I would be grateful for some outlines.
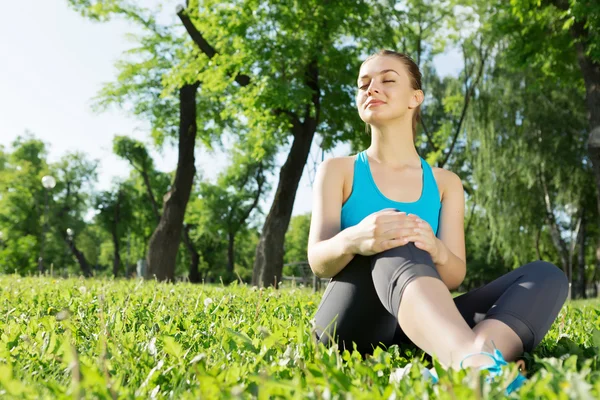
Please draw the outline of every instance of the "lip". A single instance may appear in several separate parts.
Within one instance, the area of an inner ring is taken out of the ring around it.
[[[370,106],[376,106],[380,105],[385,104],[385,102],[375,99],[371,99],[373,100],[370,100],[366,103],[365,108],[368,108]]]

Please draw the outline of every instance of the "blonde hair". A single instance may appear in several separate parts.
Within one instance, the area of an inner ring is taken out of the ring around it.
[[[366,63],[369,60],[378,56],[393,56],[400,60],[404,65],[408,73],[412,89],[417,90],[422,90],[422,76],[418,66],[412,59],[412,58],[405,54],[391,50],[384,49],[371,55],[368,58],[364,60],[362,64]],[[416,140],[417,125],[421,120],[421,110],[419,104],[413,113],[412,121],[413,141]],[[370,133],[370,125],[366,123],[365,129],[367,133]]]

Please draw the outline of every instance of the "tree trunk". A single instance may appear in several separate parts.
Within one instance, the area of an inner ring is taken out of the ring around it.
[[[196,120],[196,95],[198,83],[190,85],[185,85],[179,90],[180,110],[178,163],[172,188],[165,196],[163,210],[159,224],[150,239],[147,258],[148,262],[148,272],[150,278],[154,276],[160,281],[174,281],[177,251],[180,244],[185,212],[190,195],[195,174],[195,159],[194,154],[197,129]]]
[[[582,215],[581,225],[579,235],[579,245],[577,261],[577,272],[576,293],[576,297],[581,298],[586,298],[585,275],[585,244],[586,228],[585,211]]]
[[[543,166],[539,166],[538,173],[540,183],[543,190],[546,218],[547,223],[548,223],[553,244],[556,248],[561,261],[563,271],[566,273],[570,284],[572,282],[571,269],[572,262],[569,257],[570,254],[564,241],[562,238],[560,230],[554,214],[554,208],[549,190],[547,186]]]
[[[593,169],[596,180],[597,202],[598,214],[600,219],[600,63],[590,58],[586,53],[590,46],[589,32],[585,25],[588,24],[590,30],[593,26],[590,20],[577,20],[571,25],[570,34],[575,40],[576,57],[583,77],[586,90],[586,99],[590,132],[587,143],[588,147],[588,153]],[[595,278],[600,277],[600,236],[596,245],[596,265]],[[559,9],[563,11],[568,11],[571,6],[569,1],[563,0],[553,0],[552,3]],[[597,294],[597,288],[593,291]]]
[[[86,259],[84,254],[76,247],[75,240],[66,238],[66,241],[68,246],[72,253],[76,258],[80,266],[82,272],[85,277],[92,277],[91,269]]]
[[[586,90],[586,100],[588,111],[588,115],[590,130],[590,134],[588,138],[588,154],[594,171],[596,187],[598,215],[600,216],[600,64],[592,60],[585,55],[585,50],[582,43],[577,43],[577,57],[584,79]],[[600,278],[600,236],[596,245],[596,271],[595,276]]]
[[[112,235],[113,237],[114,256],[113,263],[113,276],[116,278],[118,275],[119,267],[121,263],[120,257],[120,253],[119,242],[117,235],[116,237],[116,232],[113,231]]]
[[[233,277],[234,271],[234,251],[235,233],[233,232],[229,232],[228,235],[228,253],[227,274],[227,279],[229,279]]]
[[[200,277],[198,272],[200,256],[189,236],[189,227],[184,226],[183,231],[183,240],[190,257],[191,261],[189,273],[189,278],[192,283],[200,283]],[[160,223],[161,216],[157,202],[151,187],[148,170],[145,167],[141,172],[146,189],[146,193],[150,201],[155,219],[156,217],[157,224]]]
[[[228,233],[228,251],[227,276],[227,280],[231,280],[234,279],[235,260],[235,237],[238,232],[245,223],[251,213],[258,205],[259,200],[264,188],[266,179],[264,175],[263,165],[261,163],[255,171],[254,178],[257,183],[257,189],[252,203],[248,206],[234,223],[232,221],[235,217],[236,208],[232,208],[227,218],[228,222],[228,229],[231,229]],[[240,188],[245,188],[251,178],[250,174],[250,170],[241,183]],[[240,206],[237,210],[241,210]]]
[[[540,244],[541,233],[541,229],[542,228],[538,229],[536,234],[535,247],[537,261],[542,259],[540,250],[539,246]]]
[[[283,264],[283,251],[285,234],[288,228],[295,198],[300,179],[302,175],[320,117],[320,96],[318,60],[314,59],[306,66],[305,77],[305,83],[312,91],[311,104],[307,104],[304,114],[304,119],[302,123],[295,114],[291,113],[292,129],[294,139],[286,161],[280,171],[280,176],[273,203],[264,224],[256,251],[252,279],[252,285],[267,286],[273,285],[276,289],[282,276]]]
[[[152,191],[152,187],[151,186],[148,172],[145,167],[141,172],[144,184],[146,188],[146,193],[149,198],[154,215],[156,219],[157,223],[160,223],[160,213],[156,199]]]
[[[122,191],[120,189],[117,194],[117,200],[114,209],[114,219],[112,229],[112,235],[114,251],[113,264],[113,275],[115,278],[118,276],[118,272],[121,261],[120,258],[120,251],[118,233],[117,229],[119,224],[120,215],[120,207],[122,195]]]
[[[191,261],[189,272],[189,278],[190,282],[195,283],[200,283],[201,279],[199,271],[199,266],[200,256],[198,252],[194,246],[192,241],[189,235],[189,225],[184,225],[183,232],[183,239],[187,249],[190,255]]]
[[[587,21],[577,21],[571,26],[570,33],[575,39],[575,45],[578,63],[583,77],[586,90],[586,99],[590,132],[588,139],[588,153],[593,169],[596,180],[597,202],[598,214],[600,217],[600,64],[589,57],[586,53],[590,46],[589,33],[585,26]],[[596,277],[600,276],[600,236],[596,245]],[[555,5],[564,11],[570,6],[567,2],[554,1]]]
[[[277,286],[282,276],[283,262],[283,252],[284,238],[288,227],[299,182],[308,157],[315,131],[314,127],[304,127],[303,131],[295,136],[291,149],[285,162],[280,171],[280,177],[272,205],[263,227],[256,251],[252,280],[252,285],[261,286]]]
[[[274,200],[262,230],[260,239],[257,247],[253,271],[252,284],[262,286],[277,285],[283,269],[283,247],[284,237],[287,230],[298,186],[310,149],[317,125],[320,120],[320,90],[318,82],[319,73],[318,68],[318,59],[311,60],[307,66],[305,77],[305,83],[312,91],[311,104],[307,104],[304,114],[304,122],[300,121],[297,114],[289,110],[276,109],[271,111],[277,114],[283,113],[290,116],[294,138],[291,149],[285,162],[280,171],[279,181]],[[211,60],[218,52],[209,44],[190,19],[185,7],[180,5],[177,9],[177,13],[190,37],[201,51]],[[249,85],[251,81],[250,76],[236,72],[233,79],[242,87]]]

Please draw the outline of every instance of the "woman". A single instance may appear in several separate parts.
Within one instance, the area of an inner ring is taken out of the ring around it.
[[[464,195],[461,180],[455,173],[441,168],[433,168],[417,153],[414,142],[421,103],[424,97],[418,66],[405,54],[384,50],[366,59],[360,69],[356,102],[359,114],[371,131],[371,147],[355,156],[332,158],[322,163],[317,172],[313,192],[313,207],[308,248],[309,263],[316,276],[332,278],[325,292],[315,317],[317,339],[327,345],[336,342],[343,349],[353,350],[353,342],[363,355],[369,353],[379,344],[386,346],[411,342],[438,360],[446,368],[474,367],[496,371],[508,361],[514,360],[525,351],[530,352],[538,345],[556,318],[567,296],[568,282],[564,273],[553,264],[540,260],[526,264],[486,285],[453,299],[449,290],[458,288],[466,274],[464,227]],[[520,376],[512,383],[513,389],[521,385],[524,378]]]

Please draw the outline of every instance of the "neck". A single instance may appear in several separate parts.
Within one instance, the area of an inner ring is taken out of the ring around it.
[[[420,167],[420,158],[416,150],[413,139],[412,126],[412,121],[407,121],[401,120],[393,123],[380,126],[371,126],[371,145],[367,150],[367,155],[380,163],[393,168],[399,168],[407,166],[411,166]]]

